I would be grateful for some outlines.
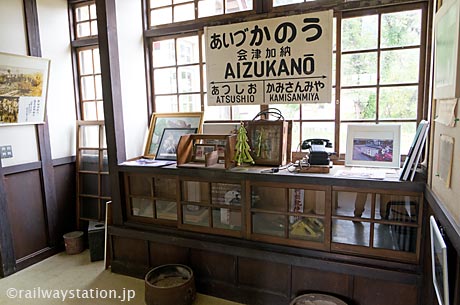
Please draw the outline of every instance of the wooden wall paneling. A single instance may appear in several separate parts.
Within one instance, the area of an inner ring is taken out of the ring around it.
[[[42,196],[41,179],[39,170],[35,170],[6,176],[5,182],[7,197],[8,214],[10,221],[10,226],[13,238],[14,251],[16,260],[27,257],[48,247],[47,232],[47,226]]]
[[[108,153],[108,157],[112,203],[112,217],[114,225],[121,225],[123,222],[122,195],[123,191],[122,184],[122,178],[118,168],[118,163],[125,161],[126,159],[122,101],[118,44],[115,0],[96,0],[96,5],[98,29],[98,37],[102,78],[103,101]]]
[[[56,229],[55,231],[59,239],[59,245],[61,245],[63,240],[62,235],[68,232],[75,230],[76,216],[76,210],[75,206],[76,198],[76,191],[75,184],[76,186],[75,162],[64,164],[58,166],[54,166],[56,196],[58,221],[56,224]]]
[[[11,274],[15,272],[15,256],[13,243],[13,239],[8,211],[7,200],[7,195],[4,180],[4,172],[0,159],[0,267],[0,277],[4,277]]]
[[[190,266],[194,271],[198,279],[210,279],[230,283],[236,283],[236,258],[235,256],[212,252],[192,249],[190,251]]]
[[[343,300],[348,304],[353,294],[353,276],[342,273],[328,272],[328,271],[305,268],[297,266],[292,266],[292,275],[291,298],[294,298],[305,293],[310,293],[314,292],[319,293],[324,293],[333,295]]]
[[[138,239],[127,238],[116,236],[111,236],[112,255],[111,258],[112,271],[116,273],[120,273],[139,278],[144,278],[146,274],[150,269],[149,264],[148,242],[144,240]]]
[[[165,264],[181,264],[189,266],[190,262],[189,257],[189,250],[188,248],[172,245],[161,243],[149,242],[149,253],[150,261],[149,265],[153,268]]]
[[[418,297],[417,293],[418,289],[416,283],[412,284],[392,282],[376,279],[356,276],[354,279],[353,299],[356,305],[362,305],[417,305]]]

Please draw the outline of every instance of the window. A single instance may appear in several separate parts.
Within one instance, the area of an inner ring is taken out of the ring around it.
[[[92,2],[87,2],[74,7],[74,13],[75,21],[74,19],[75,29],[75,36],[77,39],[80,38],[92,36],[97,36],[97,26],[96,7],[94,1]]]
[[[421,120],[424,98],[424,65],[426,38],[424,33],[427,17],[426,3],[402,4],[378,8],[340,11],[342,1],[338,1],[334,20],[333,73],[336,77],[333,82],[332,102],[328,104],[295,104],[269,105],[281,109],[285,118],[294,121],[292,133],[292,150],[297,149],[297,144],[306,138],[321,137],[331,139],[334,143],[335,150],[343,155],[345,148],[347,125],[351,123],[398,123],[402,125],[401,153],[407,152],[416,129],[417,122]],[[235,121],[251,119],[264,107],[258,106],[206,106],[206,67],[204,50],[203,25],[208,22],[181,22],[187,20],[207,18],[215,25],[228,23],[231,6],[239,13],[238,22],[249,20],[247,16],[255,14],[254,7],[263,7],[263,12],[268,13],[276,8],[276,13],[298,14],[301,6],[319,5],[321,1],[295,0],[272,0],[272,8],[268,8],[260,1],[220,1],[150,0],[150,28],[144,33],[151,42],[153,109],[158,112],[205,110],[205,121]],[[160,23],[153,18],[156,13],[166,18]],[[185,7],[197,11],[196,15],[185,13]],[[164,14],[159,14],[158,10],[163,10]]]

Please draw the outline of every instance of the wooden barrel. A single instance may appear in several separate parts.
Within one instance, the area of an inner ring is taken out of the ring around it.
[[[147,305],[191,305],[195,299],[196,295],[195,285],[193,272],[191,268],[187,266],[178,264],[169,264],[165,265],[162,265],[151,270],[145,275],[145,301]]]
[[[347,305],[345,302],[335,297],[328,295],[315,293],[312,293],[308,294],[300,295],[291,301],[290,305]]]

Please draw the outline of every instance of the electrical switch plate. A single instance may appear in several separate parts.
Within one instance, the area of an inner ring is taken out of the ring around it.
[[[3,145],[5,146],[0,146],[0,157],[1,159],[12,158],[13,156],[12,145]]]

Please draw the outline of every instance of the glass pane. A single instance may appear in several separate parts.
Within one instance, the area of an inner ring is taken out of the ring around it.
[[[231,13],[243,11],[252,10],[252,0],[239,1],[229,0],[225,0],[226,2],[226,13]]]
[[[230,118],[231,107],[229,106],[207,106],[207,104],[205,101],[205,107],[204,120],[229,120]]]
[[[92,74],[94,73],[93,68],[93,58],[92,56],[93,50],[84,50],[78,52],[79,56],[80,75],[88,74]]]
[[[378,199],[379,204],[378,207],[376,205],[376,216],[377,214],[377,208],[379,213],[378,214],[381,218],[393,221],[408,223],[418,223],[418,215],[419,201],[417,197],[409,196],[402,196],[379,194]]]
[[[103,96],[102,95],[102,84],[101,75],[95,75],[95,84],[96,96],[95,98],[99,100],[102,100]]]
[[[300,129],[300,122],[293,122],[291,131],[292,135],[291,140],[291,151],[299,151],[300,149],[301,142]]]
[[[99,169],[98,162],[99,154],[98,150],[89,150],[85,149],[87,150],[80,150],[79,170],[84,171],[98,171]]]
[[[173,4],[171,0],[150,0],[150,8],[154,8],[164,6]]]
[[[107,174],[102,174],[100,175],[101,191],[100,196],[105,197],[110,197],[111,195],[110,182],[109,175]]]
[[[182,209],[183,211],[183,222],[187,224],[191,224],[201,226],[209,226],[209,212],[208,208],[203,207],[195,205],[184,205]]]
[[[167,7],[165,8],[152,10],[150,16],[150,20],[151,26],[172,23],[172,9],[171,7]]]
[[[369,49],[377,49],[378,33],[378,15],[372,15],[370,16],[342,19],[342,51],[349,51]]]
[[[182,184],[182,199],[183,201],[194,202],[205,202],[209,203],[210,201],[209,194],[210,190],[209,189],[209,185],[207,182],[187,181],[183,181]]]
[[[311,214],[324,215],[325,211],[325,206],[326,196],[324,191],[319,191],[299,189],[289,189],[289,212],[293,213],[306,214]]]
[[[342,67],[341,74],[342,86],[374,85],[377,81],[377,52],[370,52],[368,53],[362,53],[354,54],[342,55]]]
[[[420,61],[419,63],[420,49],[408,49],[406,50],[382,51],[381,55],[380,76],[380,82],[384,84],[411,83],[415,83],[419,81],[419,69]]]
[[[177,52],[178,56],[177,63],[179,65],[186,64],[199,63],[199,57],[198,36],[188,36],[190,37],[177,38]]]
[[[168,199],[172,201],[176,199],[176,180],[174,179],[160,178],[154,178],[154,196],[158,199]]]
[[[180,111],[183,112],[197,112],[201,111],[201,103],[200,94],[189,94],[185,95],[180,95],[179,98],[179,103]]]
[[[258,105],[246,105],[242,106],[233,106],[232,109],[232,119],[235,120],[252,120],[256,114],[260,111],[260,106]]]
[[[173,220],[177,220],[177,204],[176,202],[168,201],[156,200],[155,205],[156,203],[156,218],[160,219]]]
[[[300,104],[271,104],[270,107],[276,108],[280,110],[285,120],[299,120],[300,118]],[[270,116],[270,120],[274,120],[278,118],[274,116]]]
[[[92,21],[91,24],[91,35],[94,36],[98,35],[97,21]]]
[[[302,123],[302,140],[312,138],[320,138],[333,140],[334,139],[335,127],[333,122],[305,122],[307,123]]]
[[[103,172],[107,172],[109,171],[108,164],[108,153],[105,149],[103,152],[102,150],[102,170]]]
[[[346,244],[365,246],[369,246],[370,234],[370,223],[364,222],[353,221],[333,219],[332,222],[332,242]]]
[[[173,0],[173,3],[176,4],[189,2],[193,2],[193,0]]]
[[[178,105],[177,96],[175,95],[171,95],[167,96],[156,96],[155,99],[155,110],[160,113],[177,112],[178,110]]]
[[[81,23],[77,24],[77,38],[89,36],[91,35],[90,30],[90,23],[88,22],[83,22],[85,23]]]
[[[99,74],[97,73],[101,73],[100,62],[100,57],[99,50],[100,49],[96,48],[94,49],[93,49],[94,67],[94,73]]]
[[[153,202],[151,199],[137,198],[131,198],[132,214],[133,216],[148,217],[153,218]]]
[[[95,219],[99,219],[99,211],[98,207],[99,203],[99,199],[95,198],[90,198],[80,197],[80,217],[83,218]]]
[[[323,219],[312,217],[298,217],[290,216],[289,238],[293,239],[310,240],[308,241],[324,242],[324,223]]]
[[[98,184],[98,174],[79,173],[80,180],[79,181],[80,194],[89,195],[95,195],[95,196],[99,195]]]
[[[374,224],[374,239],[373,243],[375,248],[381,248],[399,251],[403,251],[415,253],[416,251],[417,231],[417,227],[412,227],[396,225],[380,224]]]
[[[190,4],[180,5],[174,6],[174,22],[178,22],[182,21],[191,20],[195,19],[195,12],[194,5],[195,4],[191,3]]]
[[[272,211],[285,212],[287,211],[286,200],[286,189],[282,188],[278,188],[261,186],[253,186],[252,189],[251,206],[254,208],[268,210]]]
[[[104,112],[103,103],[102,101],[98,101],[96,104],[97,110],[97,120],[104,120]]]
[[[154,72],[154,86],[155,94],[177,93],[176,76],[176,69],[174,68],[165,68],[163,69],[155,69]]]
[[[198,16],[199,18],[223,14],[223,0],[202,0],[198,2]]]
[[[281,237],[285,237],[286,216],[282,215],[271,214],[259,213],[253,213],[252,218],[252,232],[255,233],[261,234]]]
[[[380,93],[379,114],[380,118],[409,119],[415,119],[416,117],[417,106],[418,96],[418,86],[405,86],[403,87],[386,87],[380,89]]]
[[[175,53],[174,49],[175,45],[174,39],[169,39],[167,40],[157,41],[153,42],[153,54],[152,63],[153,67],[159,67],[170,66],[175,65]]]
[[[98,148],[99,146],[99,126],[80,126],[80,140],[79,147],[82,148]]]
[[[332,214],[338,216],[358,217],[365,218],[371,218],[371,203],[372,199],[371,194],[364,193],[348,192],[334,192],[333,204],[332,209]]]
[[[319,119],[334,119],[335,115],[335,102],[333,103],[310,104],[303,104],[301,105],[302,109],[302,119],[304,120]],[[333,100],[335,100],[335,95],[334,93]]]
[[[301,3],[304,1],[302,0],[273,0],[273,7],[281,6],[291,4],[297,3]]]
[[[96,10],[96,6],[95,4],[91,4],[89,7],[90,11],[90,18],[92,19],[96,19],[97,17]]]
[[[224,204],[237,206],[241,206],[241,185],[236,184],[218,183],[212,183],[211,186],[212,204]]]
[[[401,123],[401,145],[400,151],[402,155],[407,155],[409,151],[409,149],[415,135],[417,126],[415,122],[408,122],[406,123]]]
[[[197,65],[193,65],[195,66],[191,66],[179,67],[177,71],[178,71],[179,79],[178,81],[179,85],[179,91],[180,93],[191,92],[199,92],[200,90],[200,79],[199,66]]]
[[[152,182],[150,177],[137,175],[135,176],[129,176],[129,195],[146,196],[151,196],[151,184]]]
[[[85,100],[94,100],[95,98],[94,78],[93,76],[85,76],[81,78],[81,83],[82,99]]]
[[[213,227],[225,229],[238,230],[242,229],[241,228],[241,212],[223,208],[219,208],[221,209],[213,209]]]
[[[97,120],[96,103],[92,102],[83,102],[83,119],[86,120]]]
[[[76,8],[76,20],[77,22],[87,20],[89,19],[89,10],[88,6],[83,6]]]
[[[371,119],[375,119],[376,115],[376,89],[369,89],[342,89],[341,95],[340,110],[341,120]]]
[[[421,39],[421,10],[415,10],[411,11],[406,11],[386,14],[382,14],[382,30],[381,47],[396,47],[403,46],[420,45]]]

